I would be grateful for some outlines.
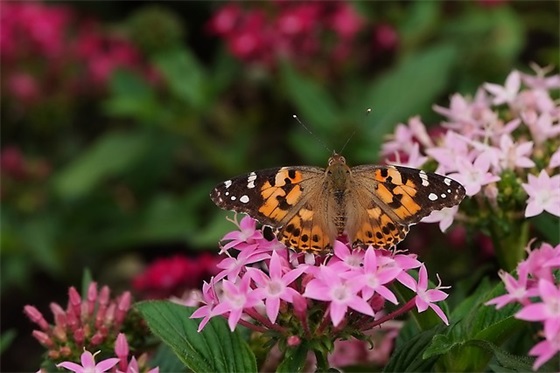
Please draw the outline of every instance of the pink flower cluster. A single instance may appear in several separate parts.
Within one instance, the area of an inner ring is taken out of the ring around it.
[[[106,285],[98,292],[97,284],[93,281],[89,286],[87,293],[83,299],[74,287],[69,288],[69,300],[66,309],[54,302],[49,305],[54,317],[54,325],[49,324],[41,313],[36,307],[29,305],[24,306],[24,312],[33,322],[39,326],[39,330],[34,330],[32,334],[48,351],[48,358],[55,361],[59,361],[64,358],[76,357],[86,348],[94,348],[108,342],[112,344],[116,335],[120,330],[131,306],[131,292],[125,292],[114,300],[110,300],[110,290]]]
[[[160,258],[151,263],[145,271],[137,276],[133,280],[133,286],[135,290],[143,294],[145,298],[154,299],[158,299],[167,298],[173,295],[178,296],[190,289],[199,289],[204,279],[208,278],[217,273],[216,265],[218,262],[218,257],[205,253],[197,257],[192,258],[180,255],[176,255],[168,258]]]
[[[436,173],[445,174],[462,183],[468,196],[481,195],[493,206],[497,205],[499,191],[497,185],[505,173],[515,173],[517,182],[516,187],[525,191],[525,217],[535,216],[545,211],[560,217],[560,176],[558,172],[560,165],[560,106],[552,98],[549,91],[560,88],[560,75],[546,76],[547,70],[536,67],[536,76],[514,71],[509,74],[504,86],[488,83],[481,87],[472,99],[456,94],[452,96],[449,108],[435,106],[434,110],[447,118],[431,135],[418,117],[411,118],[407,124],[399,124],[392,138],[383,145],[382,152],[391,162],[418,168],[429,162],[435,162]],[[458,207],[435,212],[423,221],[430,222],[439,222],[442,231],[446,230],[452,223]]]
[[[560,282],[554,273],[560,271],[560,244],[555,247],[544,242],[539,248],[532,250],[527,246],[528,257],[517,265],[517,278],[503,271],[499,274],[505,285],[507,293],[492,299],[485,305],[495,305],[498,310],[508,304],[516,303],[521,304],[522,309],[515,314],[516,318],[527,321],[540,322],[545,326],[541,334],[545,337],[529,351],[529,355],[538,357],[532,367],[536,370],[560,351]]]
[[[101,361],[96,364],[95,357],[100,351],[93,354],[85,349],[80,358],[81,365],[71,361],[65,361],[55,365],[59,368],[63,368],[78,373],[92,373],[90,372],[101,373],[111,371],[118,373],[138,373],[142,371],[149,373],[159,373],[159,367],[154,368],[149,370],[145,369],[146,355],[142,355],[138,361],[134,356],[128,361],[129,351],[129,346],[125,334],[119,333],[116,339],[114,350],[117,357],[113,358],[109,358]]]
[[[428,289],[428,274],[425,266],[412,254],[375,250],[371,247],[366,250],[352,250],[346,243],[335,241],[333,256],[322,257],[291,251],[276,239],[267,240],[256,226],[256,221],[246,215],[239,223],[239,230],[228,233],[224,238],[228,243],[223,246],[222,253],[228,256],[217,265],[222,269],[209,283],[203,285],[203,305],[193,313],[192,318],[203,318],[198,329],[202,330],[210,318],[221,315],[227,318],[231,331],[239,324],[258,331],[272,330],[284,336],[289,344],[296,344],[302,339],[319,336],[326,336],[334,342],[347,327],[364,332],[416,307],[420,313],[430,308],[447,324],[447,317],[436,303],[448,297],[440,284],[434,289]],[[389,288],[394,282],[398,282],[415,292],[414,297],[391,313],[386,312],[385,301],[399,306],[397,298]],[[417,280],[411,275],[411,271],[418,271]]]
[[[279,1],[267,3],[263,8],[262,3],[257,7],[243,8],[234,2],[219,8],[208,24],[209,31],[225,39],[229,50],[238,59],[249,62],[258,62],[267,66],[274,66],[281,58],[292,59],[300,63],[314,59],[322,63],[333,60],[338,61],[344,60],[350,53],[358,34],[364,29],[365,21],[350,4],[342,1],[318,2],[298,2]],[[374,42],[378,48],[389,49],[393,48],[397,41],[396,33],[388,24],[373,30]]]
[[[37,2],[3,2],[0,14],[0,46],[2,66],[3,93],[21,104],[29,105],[54,97],[60,97],[61,93],[67,93],[70,99],[75,94],[89,95],[104,87],[111,73],[118,67],[124,67],[142,72],[146,70],[136,49],[131,43],[119,36],[105,32],[95,21],[81,19],[67,7],[47,5]]]

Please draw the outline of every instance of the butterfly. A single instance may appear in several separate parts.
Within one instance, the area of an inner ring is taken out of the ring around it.
[[[224,209],[248,214],[263,224],[274,228],[279,241],[289,247],[299,251],[321,254],[332,252],[334,242],[339,236],[346,235],[353,248],[373,246],[378,248],[389,249],[404,239],[410,226],[418,222],[433,211],[458,205],[465,196],[465,189],[461,184],[448,177],[412,168],[393,166],[362,165],[350,168],[341,154],[332,153],[326,169],[309,166],[298,166],[275,168],[256,171],[225,181],[214,188],[210,195],[215,204]]]

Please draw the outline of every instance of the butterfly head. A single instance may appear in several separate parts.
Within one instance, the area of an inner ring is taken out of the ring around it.
[[[341,155],[335,152],[333,152],[333,155],[329,158],[328,165],[329,167],[335,165],[335,164],[346,165],[346,161],[344,157]]]

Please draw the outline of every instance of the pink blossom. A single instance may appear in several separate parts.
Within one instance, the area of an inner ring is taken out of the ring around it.
[[[231,241],[222,247],[220,254],[226,251],[232,247],[237,247],[238,250],[252,248],[256,247],[256,243],[263,238],[261,231],[256,229],[256,221],[247,215],[245,215],[238,224],[236,220],[231,220],[239,227],[239,231],[236,230],[228,233],[222,238],[222,241]]]
[[[458,159],[459,172],[448,174],[449,177],[458,181],[465,187],[467,196],[472,196],[480,192],[482,186],[498,181],[501,178],[489,172],[491,164],[491,159],[489,153],[480,153],[473,162],[463,159]]]
[[[525,216],[530,217],[538,215],[545,211],[560,217],[560,175],[556,175],[551,177],[547,174],[545,170],[542,169],[538,177],[531,174],[528,175],[528,183],[521,184],[528,195],[527,207],[525,211]]]
[[[535,163],[527,156],[530,156],[532,152],[533,146],[533,142],[527,142],[515,144],[510,136],[505,134],[500,137],[500,148],[501,152],[499,155],[499,165],[501,169],[515,169],[516,167],[523,168],[530,168],[535,166]]]
[[[254,294],[258,299],[264,299],[267,315],[271,322],[275,323],[279,311],[281,299],[291,304],[294,296],[298,295],[298,291],[288,286],[304,272],[307,266],[303,265],[289,271],[284,274],[283,271],[284,266],[281,264],[282,258],[275,252],[273,252],[270,261],[269,276],[261,271],[253,268],[247,269],[248,273],[256,283],[257,287]]]
[[[373,38],[372,36],[373,46],[374,50],[378,50],[381,52],[385,52],[394,49],[398,44],[399,40],[399,36],[396,30],[392,25],[385,23],[380,23],[374,27],[373,32]]]
[[[213,315],[219,315],[229,313],[228,320],[228,324],[231,331],[234,331],[237,324],[241,318],[244,308],[252,308],[261,302],[254,289],[252,289],[250,285],[251,277],[246,275],[236,283],[224,279],[222,283],[223,289],[223,297],[213,310]]]
[[[459,206],[455,206],[451,208],[444,208],[441,210],[434,210],[427,216],[422,219],[422,223],[434,223],[439,222],[439,227],[442,232],[444,232],[452,225],[455,216],[459,210]]]
[[[428,307],[432,309],[445,324],[449,325],[448,319],[442,309],[437,305],[433,303],[444,300],[448,297],[448,294],[439,289],[444,289],[449,288],[441,286],[441,282],[435,289],[428,289],[428,279],[426,267],[423,264],[420,268],[418,282],[416,286],[412,290],[416,292],[415,302],[419,313],[424,312]]]
[[[326,266],[322,265],[319,269],[317,277],[311,280],[307,285],[303,296],[308,298],[330,302],[329,309],[329,313],[334,326],[338,326],[343,319],[348,309],[351,308],[357,311],[370,316],[375,316],[371,307],[358,293],[365,284],[355,281],[347,280],[341,277],[340,273]]]
[[[445,135],[440,146],[426,149],[426,154],[430,156],[439,163],[437,172],[443,174],[456,171],[459,169],[461,161],[469,157],[469,153],[468,144],[460,135],[453,131],[448,131]]]
[[[229,3],[219,8],[217,12],[213,15],[208,25],[208,29],[209,31],[218,35],[228,35],[235,30],[235,28],[241,17],[241,9],[237,4],[233,4]]]
[[[548,167],[551,168],[553,168],[560,167],[560,148],[558,148],[553,154],[550,159]]]
[[[518,272],[519,279],[515,279],[512,275],[504,271],[499,272],[500,277],[505,284],[505,286],[507,293],[503,295],[494,298],[486,302],[485,305],[496,305],[497,309],[503,308],[506,305],[515,302],[526,304],[529,298],[530,297],[537,295],[535,290],[528,288],[528,273],[526,269],[522,267],[519,267]]]
[[[68,361],[55,365],[58,367],[64,368],[73,372],[80,373],[102,373],[107,371],[114,367],[120,360],[117,358],[111,358],[103,360],[96,364],[94,357],[97,353],[93,354],[85,349],[81,356],[81,365],[77,364],[73,362]]]
[[[544,322],[545,332],[560,334],[560,284],[557,285],[545,279],[540,279],[538,283],[538,294],[542,301],[526,305],[518,312],[516,313],[515,317],[523,320],[532,321],[540,321]]]
[[[554,138],[560,135],[560,124],[558,124],[558,118],[553,118],[549,113],[545,112],[539,116],[533,115],[528,114],[523,117],[531,133],[532,138],[536,144],[541,144],[550,138]]]
[[[500,105],[506,103],[510,104],[513,103],[521,87],[521,76],[519,72],[514,70],[514,71],[510,73],[506,79],[504,86],[501,86],[497,84],[489,83],[484,84],[485,89],[494,96],[493,101],[493,105]]]
[[[535,370],[539,369],[542,365],[553,357],[556,353],[560,352],[560,332],[557,331],[555,332],[551,330],[547,331],[545,329],[545,339],[537,344],[529,351],[529,355],[538,357],[533,364],[533,369]]]
[[[215,283],[213,278],[210,283],[204,282],[202,290],[204,304],[194,311],[190,318],[203,318],[198,327],[198,332],[200,332],[205,326],[212,317],[215,316],[214,312],[214,307],[218,304],[219,300],[215,290]]]
[[[270,257],[270,254],[263,252],[256,252],[253,247],[251,250],[246,248],[239,253],[236,257],[229,257],[224,259],[219,263],[217,265],[218,268],[223,269],[221,272],[216,275],[216,280],[219,280],[227,276],[228,280],[235,280],[239,275],[242,270],[247,265],[253,263],[258,262]]]
[[[402,271],[402,269],[395,266],[385,267],[378,265],[377,255],[375,250],[370,246],[365,252],[363,268],[360,271],[352,273],[342,273],[342,276],[353,282],[362,284],[361,292],[365,299],[370,299],[375,292],[394,304],[399,304],[395,296],[385,285],[393,281]]]
[[[531,67],[536,73],[536,76],[522,73],[521,77],[523,81],[529,88],[543,90],[547,90],[560,88],[560,75],[556,74],[548,77],[545,75],[554,70],[554,66],[541,67],[534,63],[530,63]]]
[[[347,3],[341,3],[334,12],[331,17],[330,25],[335,32],[339,35],[341,39],[345,40],[353,38],[360,30],[364,22],[363,18],[359,15],[351,5]]]

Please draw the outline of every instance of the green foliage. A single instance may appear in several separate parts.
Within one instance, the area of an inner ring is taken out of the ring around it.
[[[189,318],[192,314],[193,310],[181,305],[165,301],[150,301],[141,303],[136,306],[146,320],[151,331],[172,349],[181,362],[193,372],[257,372],[255,357],[244,340],[240,336],[238,332],[230,332],[226,322],[222,319],[213,318],[199,334],[197,330],[199,322]]]

